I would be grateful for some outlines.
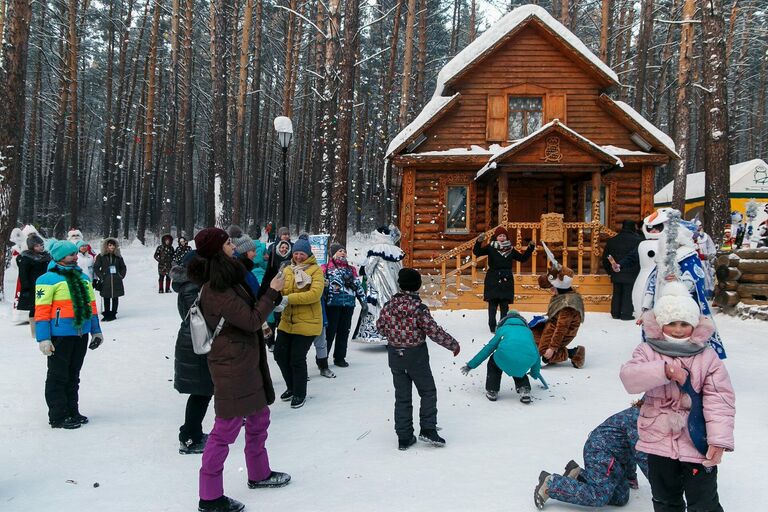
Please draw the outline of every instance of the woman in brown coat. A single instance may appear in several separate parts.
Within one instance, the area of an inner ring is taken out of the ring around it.
[[[200,305],[209,328],[214,332],[222,317],[224,321],[208,355],[208,364],[214,385],[215,422],[203,453],[199,479],[199,511],[236,512],[244,509],[244,504],[223,495],[223,466],[229,451],[229,447],[237,438],[245,418],[245,452],[249,488],[285,486],[291,480],[288,474],[271,471],[265,444],[270,418],[269,405],[274,402],[275,396],[267,362],[265,341],[262,326],[272,310],[281,300],[281,291],[284,284],[282,277],[272,279],[269,289],[258,302],[245,281],[245,268],[233,258],[234,247],[225,231],[217,228],[206,228],[195,236],[197,254],[205,259],[196,261],[204,270],[192,270],[203,274]]]

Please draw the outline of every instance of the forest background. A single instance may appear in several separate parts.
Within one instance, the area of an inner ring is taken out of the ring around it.
[[[293,231],[329,232],[335,240],[346,241],[347,230],[363,231],[386,222],[397,222],[398,170],[385,166],[384,154],[390,139],[413,119],[431,96],[439,68],[507,11],[528,2],[483,0],[0,0],[0,98],[0,235],[4,241],[19,223],[34,223],[53,237],[74,226],[89,233],[145,240],[149,232],[193,235],[196,227],[236,223],[251,231],[269,221],[279,222],[284,161],[272,120],[281,115],[291,117],[295,134],[287,152],[288,215]],[[584,41],[589,48],[616,71],[623,86],[612,95],[627,102],[674,138],[682,158],[657,172],[657,187],[677,176],[676,205],[681,206],[686,173],[706,170],[710,193],[706,224],[716,238],[728,220],[728,165],[764,155],[768,146],[766,103],[768,48],[768,7],[765,0],[544,0],[537,2]]]

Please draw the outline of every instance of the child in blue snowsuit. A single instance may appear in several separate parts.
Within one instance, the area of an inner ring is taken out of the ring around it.
[[[648,455],[634,449],[638,439],[637,424],[640,408],[637,404],[609,417],[590,433],[583,449],[584,468],[580,468],[574,461],[570,461],[566,467],[563,476],[542,471],[534,493],[534,500],[537,508],[542,509],[546,500],[550,498],[563,502],[592,507],[601,507],[606,505],[623,506],[629,501],[630,487],[637,488],[637,476],[636,469],[638,465],[644,475],[648,476]]]
[[[491,401],[496,401],[501,384],[502,372],[514,378],[516,392],[520,393],[520,401],[525,404],[531,404],[531,387],[528,374],[545,384],[541,375],[541,359],[531,330],[528,326],[526,321],[517,311],[510,311],[501,321],[496,329],[494,337],[460,370],[465,375],[476,368],[487,358],[486,397]]]

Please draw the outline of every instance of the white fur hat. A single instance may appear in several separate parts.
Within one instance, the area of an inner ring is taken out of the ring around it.
[[[700,309],[698,305],[691,296],[686,286],[682,283],[678,281],[673,281],[664,284],[661,291],[661,295],[657,300],[653,310],[656,319],[661,326],[677,321],[685,322],[695,327],[698,325],[701,313]]]

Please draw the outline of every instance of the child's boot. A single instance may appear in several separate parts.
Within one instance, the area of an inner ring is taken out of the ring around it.
[[[573,479],[578,479],[579,474],[581,473],[582,469],[575,460],[570,460],[565,467],[563,472],[563,476]]]
[[[539,476],[539,481],[534,491],[534,501],[535,505],[539,510],[543,509],[545,502],[549,499],[548,490],[548,485],[551,479],[551,474],[542,470]]]
[[[516,390],[519,395],[520,393],[520,402],[524,404],[530,404],[532,401],[531,394],[531,388],[528,386],[521,386]]]
[[[497,400],[498,396],[498,392],[496,391],[490,390],[486,390],[486,396],[488,400],[494,402]]]
[[[578,345],[572,354],[569,351],[569,355],[572,364],[575,368],[579,369],[583,367],[585,362],[585,347]]]

